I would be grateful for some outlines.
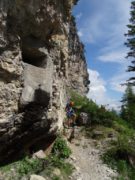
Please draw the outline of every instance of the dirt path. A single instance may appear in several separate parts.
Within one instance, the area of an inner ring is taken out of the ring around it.
[[[70,143],[70,148],[72,149],[72,153],[73,153],[70,159],[70,162],[75,165],[76,170],[74,172],[70,178],[72,180],[111,180],[114,176],[114,179],[116,179],[117,173],[115,172],[104,164],[100,158],[101,152],[101,150],[97,149],[93,144],[93,140],[91,139],[87,139],[82,136],[81,138],[74,139],[72,143]]]

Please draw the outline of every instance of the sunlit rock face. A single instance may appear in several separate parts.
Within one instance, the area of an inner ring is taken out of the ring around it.
[[[0,93],[0,160],[1,162],[11,156],[24,152],[24,149],[28,149],[34,151],[35,144],[42,140],[47,141],[48,137],[55,135],[62,126],[65,113],[64,111],[67,95],[66,90],[70,88],[78,91],[79,93],[84,94],[88,91],[88,78],[87,67],[84,55],[84,48],[77,35],[74,19],[71,15],[71,10],[75,2],[72,0],[69,1],[65,0],[1,0],[0,3]]]

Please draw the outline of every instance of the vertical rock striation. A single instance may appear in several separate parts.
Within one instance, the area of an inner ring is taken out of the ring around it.
[[[88,77],[86,61],[84,55],[84,48],[78,37],[74,20],[71,14],[71,10],[76,1],[70,0],[53,0],[55,1],[47,0],[1,0],[0,3],[0,92],[1,90],[0,99],[0,162],[15,154],[23,153],[24,149],[29,149],[30,151],[34,151],[34,145],[39,143],[41,141],[47,141],[48,137],[55,135],[62,126],[64,115],[64,108],[66,100],[66,89],[69,88],[74,89],[83,94],[85,94],[88,90]]]

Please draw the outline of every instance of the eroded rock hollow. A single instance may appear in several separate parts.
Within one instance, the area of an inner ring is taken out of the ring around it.
[[[0,0],[0,93],[0,162],[2,162],[10,157],[23,152],[27,149],[31,151],[34,149],[34,145],[40,143],[40,141],[47,143],[47,139],[53,137],[58,131],[62,127],[63,121],[65,115],[64,111],[67,95],[67,88],[75,89],[82,94],[85,94],[88,90],[88,78],[87,67],[84,55],[84,49],[83,45],[79,40],[77,33],[74,19],[71,14],[72,7],[77,2],[73,0]]]

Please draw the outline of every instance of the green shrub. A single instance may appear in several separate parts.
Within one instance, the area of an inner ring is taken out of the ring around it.
[[[111,168],[115,169],[119,173],[119,177],[116,179],[121,180],[126,180],[124,179],[133,180],[135,179],[135,168],[130,165],[126,160],[122,160],[118,159],[116,160],[115,154],[116,155],[114,152],[107,152],[103,157],[104,163],[108,164]]]
[[[67,145],[66,139],[65,141],[62,137],[58,137],[55,142],[53,147],[52,150],[53,155],[57,156],[58,158],[63,159],[67,158],[71,155],[71,151],[69,147]]]
[[[64,162],[63,159],[60,158],[55,155],[52,155],[50,158],[50,162],[51,166],[59,168],[63,166]]]
[[[59,158],[60,157],[55,156],[51,156],[50,159],[50,163],[52,167],[56,167],[60,169],[63,173],[67,175],[67,176],[72,174],[74,168],[72,164],[62,161],[64,160]]]
[[[33,172],[34,173],[38,172],[39,171],[43,170],[43,161],[38,159],[31,159],[27,157],[26,156],[23,160],[18,163],[17,170],[18,172],[21,176],[26,175]]]
[[[130,126],[130,124],[123,120],[119,118],[119,119],[116,120],[118,121],[114,121],[113,126],[114,129],[121,134],[129,136],[133,136],[135,134],[135,130]]]
[[[64,161],[64,159],[62,159],[54,155],[50,155],[45,159],[41,160],[37,159],[34,159],[26,157],[23,159],[8,165],[1,167],[0,171],[4,173],[4,179],[8,179],[11,180],[15,179],[16,180],[24,178],[29,179],[29,176],[32,174],[38,174],[44,177],[48,177],[51,179],[62,179],[57,176],[56,177],[53,173],[54,168],[59,168],[61,172],[61,174],[64,178],[64,180],[68,180],[70,175],[71,175],[74,169],[73,165]],[[16,176],[17,177],[13,177],[13,173],[12,170],[14,169]]]
[[[110,126],[109,127],[113,125],[113,121],[117,120],[119,118],[117,114],[115,113],[117,112],[106,110],[107,109],[103,106],[99,107],[96,103],[84,96],[82,96],[73,91],[68,91],[70,92],[71,100],[74,101],[75,105],[76,112],[78,115],[82,112],[86,112],[88,114],[89,118],[90,124],[95,124],[93,125],[97,124],[106,126]]]
[[[46,160],[45,159],[41,160],[37,159],[33,159],[28,157],[24,157],[24,158],[20,160],[10,164],[4,166],[0,168],[0,170],[3,174],[4,172],[4,178],[6,179],[13,180],[13,179],[17,180],[22,178],[23,177],[27,177],[27,179],[30,175],[31,174],[37,174],[43,170],[46,163]],[[14,174],[13,172],[15,172],[16,176],[15,178],[11,176],[15,175]]]
[[[104,162],[113,168],[117,170],[120,175],[121,176],[117,179],[122,180],[124,176],[125,179],[133,180],[135,177],[135,168],[130,164],[129,157],[130,155],[134,155],[135,153],[135,145],[134,136],[127,136],[127,134],[119,134],[118,138],[110,149],[104,154],[102,158],[103,158]]]
[[[4,179],[8,179],[11,180],[16,179],[16,180],[24,178],[29,179],[29,176],[32,174],[39,174],[43,176],[48,177],[52,179],[62,179],[52,173],[54,172],[53,171],[56,167],[60,169],[61,173],[65,180],[68,180],[69,178],[68,176],[72,174],[74,167],[69,163],[65,162],[65,158],[68,158],[71,153],[71,151],[67,145],[66,141],[60,137],[58,137],[55,142],[53,147],[52,154],[46,158],[41,160],[42,159],[35,159],[27,157],[24,157],[24,158],[20,160],[0,168],[0,170],[3,174],[4,172]],[[16,176],[15,178],[11,176],[13,176],[13,172],[15,172]]]

